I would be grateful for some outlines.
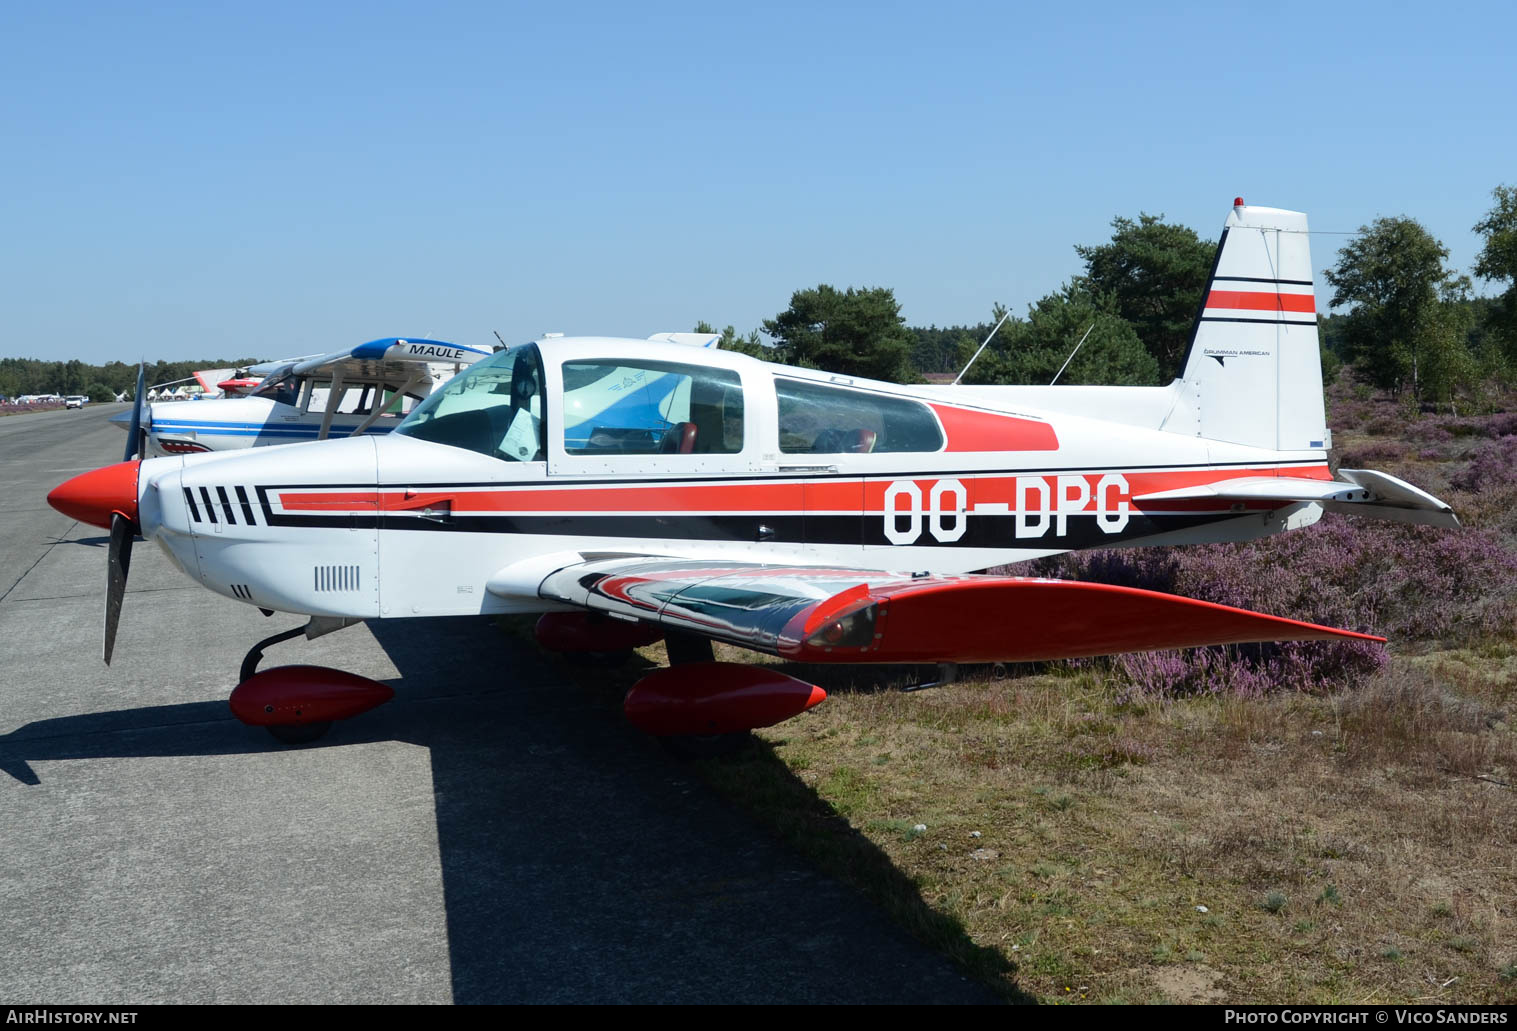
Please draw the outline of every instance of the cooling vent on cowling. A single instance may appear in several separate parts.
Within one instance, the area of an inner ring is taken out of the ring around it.
[[[251,600],[251,593],[248,585],[232,584],[231,589],[234,595],[239,598],[246,600]]]
[[[322,565],[313,567],[314,590],[319,592],[342,591],[355,591],[360,589],[360,567],[356,565]]]

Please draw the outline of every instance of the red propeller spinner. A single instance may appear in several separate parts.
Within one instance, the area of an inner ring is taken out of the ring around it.
[[[71,518],[106,529],[111,529],[112,515],[118,513],[136,525],[138,518],[138,477],[140,461],[134,459],[86,472],[63,483],[49,493],[47,499],[52,507]]]

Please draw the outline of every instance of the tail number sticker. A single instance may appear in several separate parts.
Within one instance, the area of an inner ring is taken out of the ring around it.
[[[967,529],[967,507],[968,491],[958,479],[937,480],[926,494],[926,522],[931,536],[939,543],[952,543],[962,538]],[[921,535],[924,521],[924,498],[922,490],[913,480],[893,481],[886,490],[884,500],[884,532],[887,540],[896,545],[908,545],[916,542]]]
[[[985,502],[968,507],[968,490],[958,478],[935,481],[925,493],[916,481],[902,480],[890,483],[884,494],[883,528],[886,539],[895,545],[917,544],[925,525],[933,540],[944,545],[960,540],[968,529],[968,514],[1012,516],[1016,538],[1040,538],[1052,532],[1053,537],[1067,536],[1071,514],[1093,514],[1102,533],[1119,534],[1130,520],[1129,485],[1124,475],[1108,474],[1098,478],[1076,475],[1015,477],[1011,488],[1016,504]]]

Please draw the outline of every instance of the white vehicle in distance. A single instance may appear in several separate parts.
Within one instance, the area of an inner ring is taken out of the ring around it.
[[[65,397],[64,402],[65,409],[82,409],[88,401],[88,397],[81,395],[70,395]]]

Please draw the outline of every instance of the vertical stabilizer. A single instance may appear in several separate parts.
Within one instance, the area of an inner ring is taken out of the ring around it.
[[[1195,323],[1175,406],[1163,429],[1239,444],[1282,451],[1319,450],[1325,447],[1326,433],[1315,300],[1306,216],[1302,213],[1244,204],[1239,198],[1227,219],[1219,243],[1211,280]]]

